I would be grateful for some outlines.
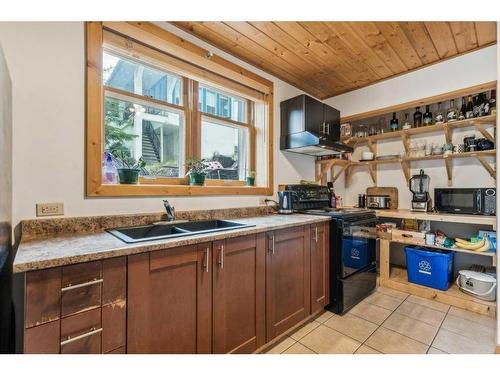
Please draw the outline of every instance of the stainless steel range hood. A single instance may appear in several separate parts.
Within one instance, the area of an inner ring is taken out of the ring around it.
[[[340,142],[335,142],[319,136],[307,131],[303,131],[303,132],[285,135],[282,135],[280,141],[280,149],[286,151],[303,154],[314,156],[321,156],[337,154],[344,152],[353,152],[352,148]]]
[[[340,112],[334,108],[327,105],[307,95],[299,95],[299,96],[289,99],[280,103],[281,115],[281,125],[280,150],[314,156],[320,156],[336,154],[344,152],[353,152],[352,148],[340,142]]]

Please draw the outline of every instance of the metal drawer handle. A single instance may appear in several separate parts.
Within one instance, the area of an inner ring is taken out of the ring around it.
[[[220,248],[219,259],[218,264],[219,264],[221,269],[225,268],[224,267],[224,245],[221,245]]]
[[[269,249],[272,255],[276,254],[275,253],[275,239],[274,235],[270,237],[270,242],[271,248]]]
[[[63,292],[71,290],[88,286],[100,283],[104,282],[103,281],[102,277],[101,279],[95,279],[84,283],[73,285],[61,288],[61,292]]]
[[[316,225],[315,230],[315,236],[314,238],[315,242],[318,242],[318,228]]]
[[[102,327],[98,329],[93,329],[90,331],[80,335],[72,338],[68,338],[67,340],[61,341],[60,345],[63,346],[73,342],[81,339],[87,337],[94,335],[103,331]]]
[[[205,262],[204,269],[207,274],[209,271],[209,263],[210,249],[211,248],[207,247],[204,252],[205,252]]]

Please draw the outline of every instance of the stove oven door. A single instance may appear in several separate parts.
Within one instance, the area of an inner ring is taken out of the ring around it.
[[[362,220],[343,220],[343,224],[339,228],[341,232],[341,236],[338,250],[336,255],[340,258],[340,271],[339,276],[343,279],[360,271],[372,267],[376,261],[376,217]]]

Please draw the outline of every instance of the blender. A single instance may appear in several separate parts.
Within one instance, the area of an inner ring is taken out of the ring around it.
[[[419,174],[414,176],[409,180],[409,184],[410,190],[413,194],[411,205],[411,210],[416,211],[427,212],[431,210],[431,199],[429,193],[430,177],[424,173],[424,169],[421,169]]]

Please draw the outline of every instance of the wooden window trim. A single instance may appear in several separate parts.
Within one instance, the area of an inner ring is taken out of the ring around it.
[[[153,24],[140,22],[86,22],[86,54],[87,58],[86,75],[86,195],[90,197],[134,196],[160,196],[165,195],[184,196],[237,195],[273,195],[273,83],[241,67],[207,51]],[[250,146],[250,168],[255,172],[255,134],[254,119],[247,113],[247,123],[242,123],[222,117],[200,112],[192,103],[197,103],[198,91],[198,81],[223,91],[234,94],[247,100],[247,110],[252,110],[248,103],[261,102],[266,105],[266,131],[263,137],[266,143],[267,159],[267,186],[245,186],[245,181],[207,179],[206,186],[188,186],[186,178],[141,178],[138,185],[110,185],[102,184],[102,156],[104,149],[103,102],[105,90],[162,106],[184,111],[185,125],[185,157],[199,157],[201,152],[199,139],[201,128],[201,116],[212,117],[218,121],[249,128]],[[102,54],[103,48],[120,53],[126,51],[128,56],[152,66],[155,58],[165,57],[163,68],[177,74],[182,66],[189,66],[188,75],[182,73],[183,85],[183,101],[181,106],[117,89],[103,86],[102,77]],[[135,51],[142,48],[154,52],[155,56],[146,56],[151,59],[139,59]],[[174,70],[166,67],[173,62],[180,62]],[[112,34],[105,28],[121,34]]]

